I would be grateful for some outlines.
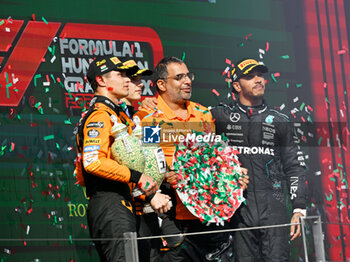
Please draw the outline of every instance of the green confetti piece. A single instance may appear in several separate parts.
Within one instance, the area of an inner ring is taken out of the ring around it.
[[[34,84],[35,88],[37,85],[37,81],[35,81],[39,78],[41,78],[41,74],[38,74],[34,76]]]
[[[47,20],[43,17],[42,16],[42,20],[47,24],[48,24]]]
[[[50,90],[48,87],[45,89],[45,93],[48,93]]]
[[[303,102],[300,107],[300,111],[302,111],[305,106],[305,103]]]
[[[289,59],[290,58],[289,55],[284,55],[279,58],[285,59]]]
[[[318,141],[318,145],[320,145],[323,138],[321,136]]]
[[[6,88],[7,98],[11,98],[9,96],[9,90],[7,85]]]
[[[326,96],[325,100],[329,105],[330,103],[327,97]]]
[[[9,83],[8,75],[7,71],[5,74],[6,78],[6,82]]]
[[[72,240],[72,236],[70,234],[69,236],[70,244],[73,244]]]
[[[51,54],[52,50],[52,49],[49,45],[48,49]]]
[[[271,75],[272,80],[276,83],[277,82],[276,77],[275,79],[273,72]]]
[[[68,93],[69,93],[70,99],[74,99],[73,98],[69,89],[67,89]]]
[[[343,165],[342,166],[339,162],[337,165],[343,169],[344,168]]]
[[[336,179],[332,177],[331,176],[330,180],[336,182]]]
[[[59,84],[60,84],[63,89],[64,87],[64,86],[62,82],[59,82]]]
[[[17,115],[17,117],[20,121],[21,119],[20,115]]]
[[[311,116],[308,116],[307,120],[310,122],[312,122]]]
[[[331,201],[332,199],[332,194],[331,192],[329,198],[326,193],[325,196],[327,200],[327,201]]]
[[[53,135],[50,135],[46,136],[43,138],[46,142],[48,140],[54,139],[55,136]]]
[[[242,43],[240,43],[236,46],[240,47],[243,47],[244,45],[243,41]]]
[[[0,27],[3,23],[4,25],[4,20],[1,20],[0,23]]]
[[[298,88],[302,87],[303,84],[296,84],[297,89]]]
[[[65,124],[71,125],[72,124],[70,120],[70,117],[69,119],[64,121]]]
[[[53,81],[55,85],[56,81],[53,75],[54,74],[50,74],[50,75],[53,80]]]
[[[185,56],[186,56],[185,52],[183,52],[183,55],[181,60],[184,61],[185,60]]]
[[[56,147],[59,151],[60,149],[60,147],[58,143],[56,143]]]
[[[286,88],[289,88],[290,84],[288,83],[286,83]]]
[[[159,126],[163,125],[165,122],[166,121],[162,120],[161,121],[159,124]]]

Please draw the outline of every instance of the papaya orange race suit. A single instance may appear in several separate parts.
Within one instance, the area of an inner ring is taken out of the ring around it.
[[[103,240],[94,240],[101,261],[125,261],[125,255],[123,237],[123,232],[136,232],[136,221],[133,202],[131,197],[129,183],[137,183],[141,177],[141,173],[130,169],[125,166],[120,164],[111,158],[111,146],[114,141],[114,137],[110,134],[113,123],[112,118],[127,125],[131,131],[133,124],[121,107],[115,104],[109,99],[103,96],[95,96],[91,101],[90,106],[86,113],[81,119],[75,131],[77,140],[76,178],[79,184],[86,187],[86,192],[89,199],[87,214],[89,229],[91,238],[96,239],[100,238]]]

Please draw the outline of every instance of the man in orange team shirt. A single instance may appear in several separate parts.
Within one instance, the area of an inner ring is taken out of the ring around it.
[[[181,60],[175,57],[164,57],[158,64],[155,69],[155,81],[159,95],[157,99],[157,108],[154,110],[143,109],[136,114],[142,119],[142,126],[156,126],[159,124],[162,130],[162,140],[160,144],[164,152],[168,166],[172,167],[176,139],[179,139],[179,135],[188,133],[192,130],[210,132],[215,130],[212,116],[208,109],[196,103],[190,101],[192,90],[192,82],[194,79],[194,74],[190,73],[185,63]],[[230,245],[229,233],[219,234],[197,235],[175,240],[167,238],[169,250],[164,254],[163,261],[206,261],[207,257],[213,258],[213,256],[219,257],[222,252]],[[170,214],[163,222],[162,228],[163,234],[167,234],[183,232],[185,233],[215,230],[222,228],[215,225],[206,226],[196,217],[190,213],[176,194],[176,197],[172,197],[173,203],[176,198],[175,214]],[[167,176],[167,182],[176,184],[176,175],[172,171],[173,175]],[[246,177],[240,181],[244,188],[249,181]]]
[[[86,187],[86,192],[89,199],[87,216],[90,234],[93,239],[101,261],[125,261],[125,255],[123,237],[124,232],[136,232],[136,221],[134,205],[130,192],[129,183],[138,183],[147,196],[153,196],[159,187],[153,178],[122,165],[111,158],[111,146],[114,141],[111,131],[114,122],[133,123],[119,105],[119,100],[127,96],[129,92],[130,75],[136,73],[137,67],[128,68],[116,57],[106,56],[92,60],[87,73],[87,77],[94,92],[94,96],[86,113],[82,118],[76,131],[77,141],[76,177],[79,184]],[[163,198],[160,204],[156,196],[152,198],[151,205],[157,199],[157,208],[162,209],[167,205],[168,201]]]

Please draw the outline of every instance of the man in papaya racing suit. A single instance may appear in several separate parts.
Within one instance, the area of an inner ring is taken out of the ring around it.
[[[94,241],[101,261],[125,261],[125,255],[123,239],[123,232],[136,232],[136,221],[133,202],[130,192],[129,182],[137,183],[148,197],[154,210],[166,209],[168,203],[167,196],[159,194],[154,195],[158,188],[157,183],[150,177],[120,164],[111,158],[111,148],[114,138],[111,134],[111,128],[115,122],[123,122],[129,126],[131,132],[132,122],[118,104],[120,99],[127,96],[129,92],[128,85],[131,80],[128,76],[138,71],[138,67],[126,67],[117,57],[108,56],[94,59],[89,67],[87,76],[95,95],[91,101],[90,107],[80,121],[76,130],[77,138],[76,178],[79,184],[86,187],[86,192],[89,200],[87,216],[90,234]]]
[[[240,228],[260,226],[268,226],[277,224],[298,223],[300,217],[305,216],[305,165],[303,155],[298,150],[293,138],[293,129],[287,116],[267,107],[264,100],[265,82],[263,75],[268,69],[253,59],[244,59],[236,63],[232,73],[234,93],[238,93],[238,101],[229,105],[222,104],[211,110],[215,123],[217,135],[224,133],[227,137],[230,145],[234,147],[239,153],[238,157],[243,166],[249,170],[250,182],[249,186],[245,193],[246,205],[242,205],[232,218],[234,228]],[[233,234],[235,261],[289,261],[288,239],[293,240],[300,236],[300,225],[293,225],[290,229],[283,227],[256,230],[238,231]],[[284,184],[287,184],[294,209],[292,219],[288,220],[284,192]]]

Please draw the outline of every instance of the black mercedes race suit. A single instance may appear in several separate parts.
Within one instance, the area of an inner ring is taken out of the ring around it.
[[[293,207],[305,209],[305,167],[304,158],[294,142],[293,129],[288,117],[275,110],[269,108],[264,104],[257,107],[244,107],[239,101],[230,105],[221,104],[211,110],[216,127],[216,134],[226,134],[230,146],[234,147],[239,153],[238,157],[243,167],[247,168],[250,182],[245,193],[246,203],[239,208],[231,220],[233,227],[240,228],[290,223],[286,208],[285,187],[287,185]],[[288,244],[290,227],[279,227],[270,229],[240,231],[233,234],[235,261],[289,261],[289,249]]]

